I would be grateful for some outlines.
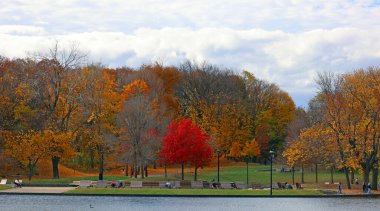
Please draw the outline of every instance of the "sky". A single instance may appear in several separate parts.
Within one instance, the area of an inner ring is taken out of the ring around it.
[[[68,48],[74,43],[87,54],[90,61],[95,63],[99,62],[109,67],[117,67],[124,66],[137,67],[143,64],[159,61],[166,65],[176,65],[187,60],[198,62],[206,62],[235,70],[239,72],[246,70],[252,73],[258,78],[276,84],[291,95],[297,106],[307,107],[308,101],[315,95],[317,88],[315,83],[316,75],[320,72],[344,73],[371,66],[380,66],[380,0],[329,0],[323,1],[303,0],[171,0],[46,0],[0,0],[0,55],[12,58],[23,58],[34,52],[46,52],[58,40],[61,46]]]

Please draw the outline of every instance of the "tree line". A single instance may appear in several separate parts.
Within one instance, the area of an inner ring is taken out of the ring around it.
[[[344,171],[347,185],[349,189],[354,182],[355,172],[359,172],[363,177],[363,183],[367,185],[370,181],[370,174],[372,171],[372,188],[377,189],[378,180],[380,133],[380,69],[371,67],[366,69],[359,69],[350,73],[342,74],[320,73],[316,81],[319,88],[317,95],[309,102],[309,107],[307,111],[300,109],[296,110],[296,118],[290,125],[289,129],[288,146],[286,150],[283,154],[287,159],[288,165],[292,167],[296,165],[315,165],[316,171],[319,164],[331,169],[331,180],[333,183],[333,173],[334,169]],[[318,176],[315,181],[318,182]]]
[[[51,159],[54,178],[59,178],[58,164],[62,163],[75,169],[89,170],[98,168],[100,178],[103,174],[103,166],[119,165],[123,167],[126,175],[145,177],[148,173],[148,165],[153,166],[166,160],[167,164],[174,163],[163,152],[163,138],[169,135],[170,123],[188,120],[206,134],[203,139],[211,150],[210,156],[217,151],[226,158],[235,160],[252,159],[266,163],[269,149],[281,150],[284,146],[288,123],[295,118],[295,106],[290,96],[276,85],[259,79],[247,71],[240,74],[228,69],[206,63],[196,64],[188,61],[176,66],[165,66],[158,63],[132,68],[128,67],[108,68],[101,64],[88,64],[87,58],[78,48],[62,49],[57,43],[47,54],[37,54],[24,58],[11,59],[0,56],[0,162],[2,174],[23,171],[31,178],[35,173],[41,159]],[[203,162],[194,162],[197,169]]]

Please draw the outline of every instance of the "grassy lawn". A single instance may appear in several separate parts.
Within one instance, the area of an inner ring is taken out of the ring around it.
[[[10,189],[12,187],[0,185],[0,190]]]
[[[141,189],[119,188],[121,189],[115,188],[78,188],[64,193],[69,194],[110,194],[133,195],[145,194],[150,195],[237,195],[235,196],[244,195],[269,195],[269,190],[225,190],[217,189],[219,190],[209,189],[169,189],[147,188]],[[323,195],[321,192],[313,190],[274,190],[272,195]]]
[[[249,183],[256,182],[263,184],[269,184],[270,178],[270,165],[266,166],[262,165],[258,166],[253,166],[249,166],[248,176],[249,178]],[[241,181],[246,182],[246,166],[238,166],[234,167],[228,167],[220,169],[220,181]],[[285,172],[273,171],[273,182],[285,182],[292,183],[292,172]],[[318,179],[319,183],[322,183],[330,181],[330,171],[326,170],[318,170]],[[204,173],[200,170],[199,180],[205,180],[210,181],[217,178],[217,171],[212,172]],[[305,170],[304,177],[305,183],[315,183],[315,171],[312,172],[309,168]],[[334,182],[340,181],[343,182],[345,181],[344,172],[334,172]],[[294,174],[295,182],[301,182],[301,172],[296,170]],[[277,168],[281,168],[283,166],[274,166],[273,169]],[[188,179],[192,179],[189,176]]]
[[[236,181],[246,182],[246,166],[242,165],[238,166],[234,166],[222,167],[220,170],[220,181]],[[270,177],[270,166],[258,165],[253,165],[251,164],[249,168],[249,183],[256,182],[267,185],[269,185]],[[68,184],[75,180],[97,180],[98,176],[87,176],[85,177],[53,179],[34,179],[30,181],[24,179],[24,183],[41,184]],[[209,169],[200,169],[198,175],[198,180],[203,180],[210,181],[213,179],[217,180],[217,168]],[[285,182],[292,183],[292,172],[285,172],[273,171],[273,182]],[[143,180],[151,181],[167,181],[180,180],[179,175],[180,169],[178,169],[177,173],[169,173],[167,179],[160,175],[153,175]],[[312,172],[310,168],[306,168],[304,175],[305,183],[310,187],[314,187],[315,179],[315,172]],[[318,178],[320,185],[330,180],[330,171],[324,170],[318,170]],[[111,176],[105,175],[104,180],[116,181],[119,180],[142,180],[141,178],[137,178],[137,179],[124,176]],[[334,181],[344,183],[344,174],[341,172],[334,172]],[[192,168],[187,168],[185,171],[185,180],[193,180],[194,174]],[[295,182],[301,182],[301,171],[295,171]],[[281,166],[274,166],[274,168],[281,168]],[[361,178],[358,174],[357,178]]]

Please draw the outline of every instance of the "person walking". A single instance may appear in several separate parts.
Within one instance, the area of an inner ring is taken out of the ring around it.
[[[368,183],[367,188],[367,193],[370,194],[371,190],[371,185],[372,184]]]
[[[342,194],[342,186],[341,182],[339,182],[338,187],[338,194]]]
[[[359,183],[358,178],[356,178],[355,181],[355,185],[358,185]]]

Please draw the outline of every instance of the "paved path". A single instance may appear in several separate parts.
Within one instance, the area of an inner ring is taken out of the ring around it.
[[[62,193],[71,190],[75,189],[75,187],[23,187],[21,188],[13,188],[4,190],[0,190],[0,194],[1,192],[12,193]]]

